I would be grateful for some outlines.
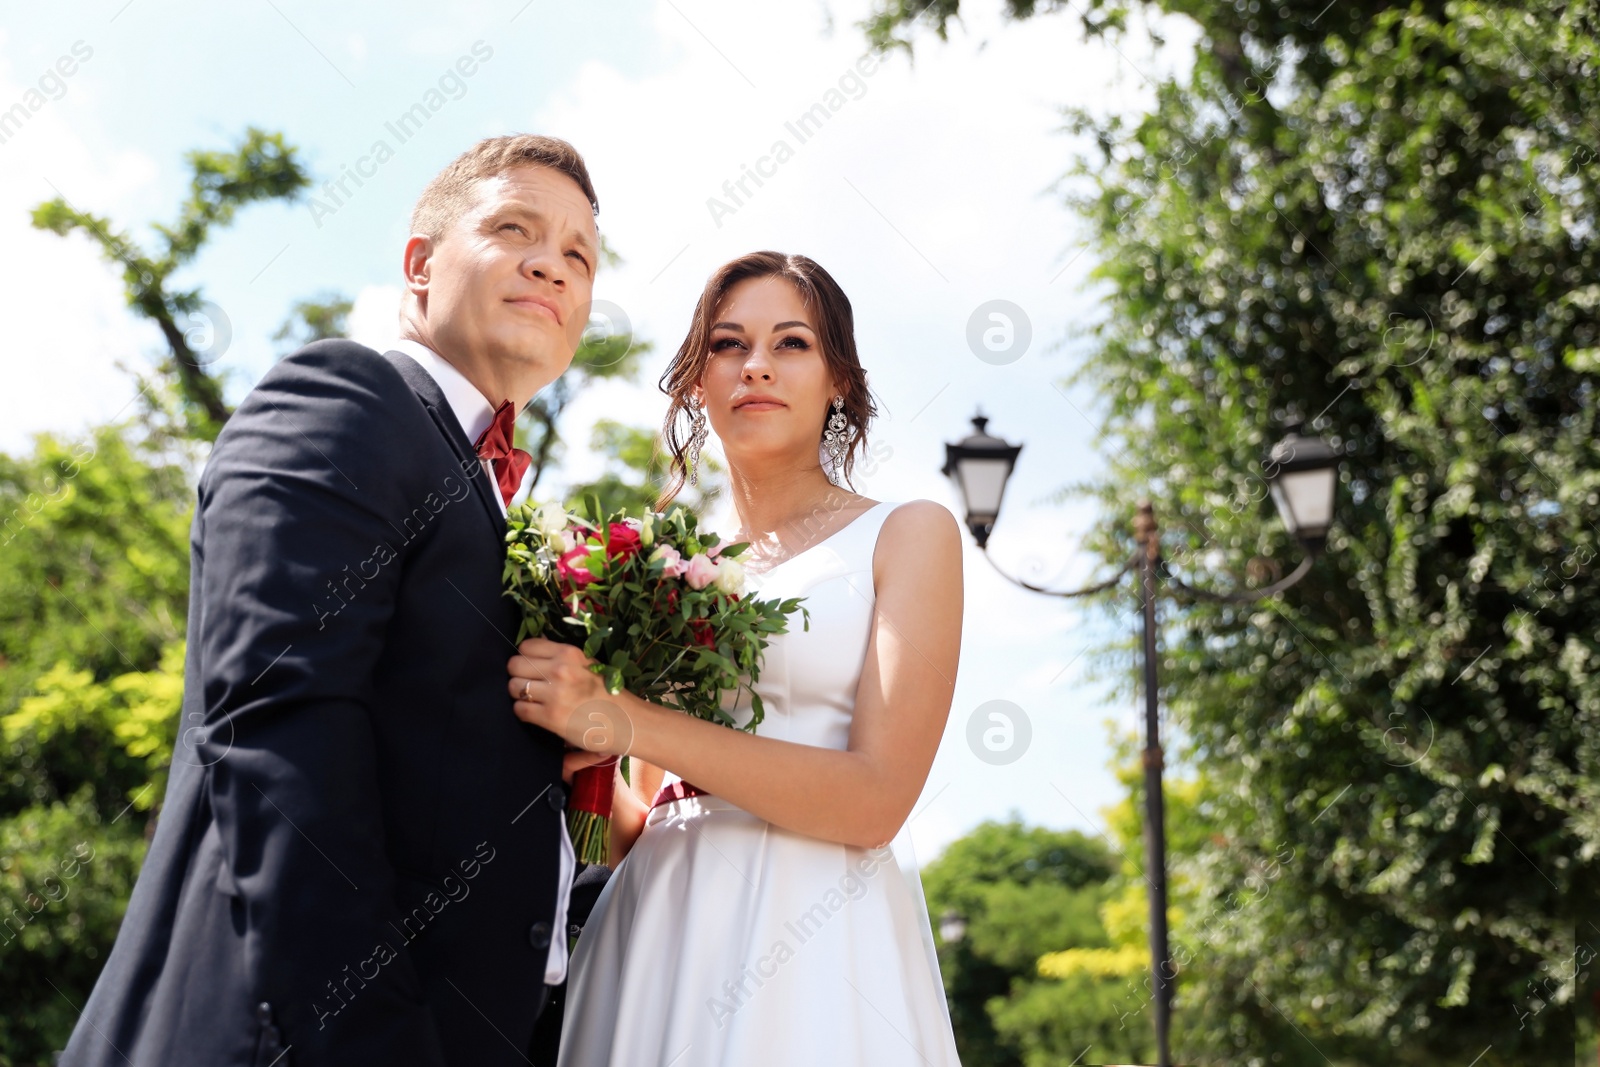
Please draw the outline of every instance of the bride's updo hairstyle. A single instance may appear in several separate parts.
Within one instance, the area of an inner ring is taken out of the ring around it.
[[[803,304],[814,313],[821,353],[844,401],[843,412],[847,420],[845,453],[841,469],[832,473],[836,483],[841,477],[848,486],[858,451],[865,447],[867,426],[877,413],[856,348],[851,303],[830,274],[808,256],[758,250],[724,264],[709,279],[695,307],[689,332],[658,384],[671,401],[663,425],[663,439],[671,455],[668,480],[654,507],[662,511],[678,495],[686,481],[691,418],[688,403],[709,359],[712,330],[719,309],[732,288],[746,279],[770,277],[785,278],[800,294]],[[820,415],[816,433],[820,449],[830,408]]]

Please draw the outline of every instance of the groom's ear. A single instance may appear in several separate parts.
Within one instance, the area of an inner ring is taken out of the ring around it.
[[[426,294],[431,277],[431,260],[434,250],[433,238],[423,234],[413,234],[407,241],[404,252],[403,270],[408,290],[419,297]]]

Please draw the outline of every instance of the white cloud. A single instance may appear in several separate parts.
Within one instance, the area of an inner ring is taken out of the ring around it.
[[[0,320],[0,357],[6,388],[0,391],[0,452],[27,451],[36,432],[74,433],[126,411],[136,391],[130,378],[113,367],[117,359],[144,368],[149,354],[161,350],[160,332],[126,308],[119,270],[104,262],[90,238],[80,234],[65,238],[31,226],[32,207],[60,195],[82,210],[112,217],[155,178],[155,166],[147,156],[129,150],[109,156],[95,149],[72,128],[86,86],[68,77],[64,96],[48,100],[0,146],[0,287],[8,311]],[[0,108],[10,107],[36,82],[42,70],[12,68],[0,59]],[[0,33],[0,57],[6,42]]]
[[[401,287],[393,285],[370,285],[362,288],[355,297],[347,325],[350,338],[367,346],[381,351],[398,337],[398,319],[401,297]]]

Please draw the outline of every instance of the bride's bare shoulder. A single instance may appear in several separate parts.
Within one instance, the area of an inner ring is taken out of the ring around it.
[[[921,531],[932,534],[939,529],[945,529],[959,537],[959,526],[954,516],[946,506],[930,499],[918,498],[896,504],[885,519],[885,530],[894,527],[906,533]]]
[[[962,551],[960,525],[947,507],[937,502],[926,499],[914,499],[896,505],[884,520],[874,554],[874,572],[880,583],[893,580],[896,575],[909,575],[923,581],[948,576],[958,586],[960,582]]]

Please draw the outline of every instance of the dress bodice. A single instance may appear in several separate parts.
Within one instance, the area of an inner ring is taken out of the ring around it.
[[[809,611],[809,630],[799,610],[790,616],[788,632],[773,636],[765,650],[756,691],[763,699],[764,719],[755,731],[760,736],[841,750],[847,747],[856,691],[865,660],[875,601],[873,558],[880,529],[896,503],[879,502],[824,539],[761,572],[747,571],[747,595],[769,600],[803,596],[802,606]],[[727,693],[724,705],[739,725],[748,724],[753,710],[749,689],[741,689],[737,695]]]

